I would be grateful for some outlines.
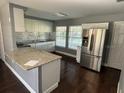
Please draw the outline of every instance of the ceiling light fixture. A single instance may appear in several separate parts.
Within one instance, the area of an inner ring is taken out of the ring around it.
[[[69,15],[61,12],[56,13],[56,15],[60,17],[68,16]]]

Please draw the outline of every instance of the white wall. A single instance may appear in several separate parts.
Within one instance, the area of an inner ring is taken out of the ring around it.
[[[122,70],[120,81],[120,87],[122,91],[122,93],[124,92],[124,21],[120,21],[122,22],[114,22],[114,33],[112,39],[110,51],[109,55],[108,64],[107,65],[111,67],[117,68]]]
[[[2,20],[1,13],[0,11],[0,58],[3,60],[5,60],[4,52],[4,48],[3,35],[1,24],[1,18]],[[6,0],[0,0],[0,8],[8,1]]]
[[[108,66],[115,67],[113,68],[123,69],[124,61],[123,63],[124,55],[124,21],[120,21],[122,22],[114,22],[114,30],[113,28],[114,32],[112,38],[110,49],[109,57],[108,62]]]
[[[0,0],[0,7],[8,1],[9,0]]]
[[[3,39],[3,35],[1,25],[1,21],[0,24],[0,56],[3,61],[5,59],[4,52],[4,46]]]
[[[9,8],[9,4],[7,1],[5,4],[1,6],[0,10],[1,18],[2,27],[3,35],[3,39],[4,43],[5,53],[10,51],[13,50],[13,35],[11,34],[13,34],[11,26],[10,12]]]
[[[10,51],[14,49],[13,44],[13,37],[12,33],[13,35],[11,25],[10,13],[9,6],[9,2],[7,2],[3,4],[0,8],[1,21],[2,25],[3,38],[4,44],[5,53]]]

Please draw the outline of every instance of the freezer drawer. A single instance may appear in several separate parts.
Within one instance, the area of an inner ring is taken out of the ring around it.
[[[99,56],[94,56],[86,54],[81,54],[81,60],[80,64],[85,67],[99,72],[101,67],[101,57]]]

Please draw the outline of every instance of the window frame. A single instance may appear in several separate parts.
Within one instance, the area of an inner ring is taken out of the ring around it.
[[[76,48],[74,48],[70,47],[69,43],[71,42],[69,42],[70,38],[79,39],[81,39],[81,43],[80,47],[82,44],[82,36],[83,32],[82,27],[81,25],[72,25],[68,27],[68,46],[67,47],[72,50],[76,50]],[[81,27],[81,36],[80,37],[76,36],[70,36],[71,28],[72,27]]]
[[[57,45],[57,43],[55,42],[55,46],[57,46],[57,47],[62,47],[62,48],[65,48],[66,47],[66,40],[67,38],[66,38],[66,35],[67,35],[67,26],[56,26],[55,30],[56,29],[56,35],[55,35],[55,40],[57,37],[60,37],[60,38],[62,37],[65,38],[64,40],[65,40],[64,42],[65,42],[64,46]],[[63,27],[65,28],[65,36],[59,36],[57,35],[57,28],[59,28],[60,27],[61,28],[62,27],[63,28]],[[56,40],[55,41],[56,41]]]

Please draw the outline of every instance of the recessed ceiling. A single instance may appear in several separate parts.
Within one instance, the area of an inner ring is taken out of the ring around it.
[[[124,2],[117,2],[117,0],[10,0],[11,3],[13,3],[23,6],[38,10],[38,11],[42,11],[41,12],[40,14],[42,18],[45,18],[46,16],[47,19],[56,20],[66,19],[82,17],[91,16],[105,15],[110,14],[115,14],[124,13],[123,8],[124,10]],[[61,12],[69,15],[64,17],[59,17],[53,14],[58,13],[56,12]],[[43,13],[44,11],[44,15]]]

